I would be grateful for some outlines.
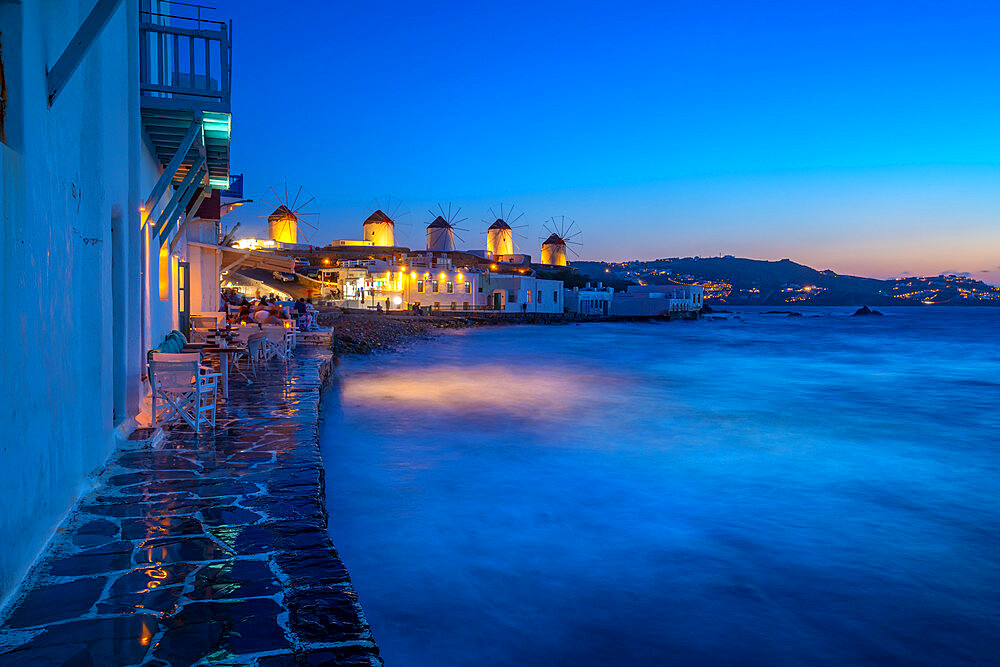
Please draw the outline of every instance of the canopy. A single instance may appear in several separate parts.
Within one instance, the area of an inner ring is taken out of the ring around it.
[[[187,245],[196,247],[218,251],[222,253],[222,264],[223,272],[232,270],[238,267],[267,269],[271,271],[288,272],[293,272],[295,264],[295,258],[260,251],[246,250],[191,241]]]

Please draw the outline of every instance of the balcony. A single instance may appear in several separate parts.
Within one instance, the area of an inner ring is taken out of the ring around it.
[[[188,149],[173,174],[174,183],[183,182],[191,168],[206,170],[210,187],[220,189],[229,188],[230,98],[231,68],[231,24],[202,17],[212,8],[179,2],[169,2],[170,14],[144,10],[140,12],[140,93],[143,126],[162,166],[167,169],[180,148]],[[196,123],[201,123],[192,140],[191,132]]]

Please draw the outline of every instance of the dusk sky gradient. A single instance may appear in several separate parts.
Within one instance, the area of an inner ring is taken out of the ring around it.
[[[232,171],[245,173],[246,196],[260,199],[271,185],[288,182],[312,192],[319,228],[308,240],[320,246],[335,238],[359,238],[370,204],[389,195],[404,202],[400,243],[423,248],[427,209],[439,202],[463,207],[464,248],[484,248],[487,209],[502,202],[525,212],[521,250],[537,257],[542,222],[552,215],[574,218],[582,229],[580,258],[618,260],[726,253],[763,259],[789,258],[818,268],[879,277],[961,271],[1000,284],[1000,60],[996,36],[1000,7],[996,2],[675,3],[484,3],[274,2],[225,0],[216,6],[234,22]],[[240,220],[247,235],[264,234],[266,205],[239,208],[227,221]]]

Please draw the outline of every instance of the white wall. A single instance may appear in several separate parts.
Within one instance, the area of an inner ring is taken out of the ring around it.
[[[91,0],[47,0],[43,2],[0,3],[0,25],[8,101],[5,144],[0,145],[0,294],[4,295],[5,322],[0,331],[0,463],[0,487],[5,491],[0,521],[0,598],[9,594],[88,483],[88,475],[104,462],[114,443],[114,427],[134,415],[139,403],[142,356],[139,311],[140,224],[138,207],[160,167],[147,155],[146,172],[139,168],[143,150],[138,108],[137,3],[123,2],[50,108],[47,102],[46,72],[56,61],[95,3]]]
[[[525,275],[491,273],[484,276],[481,282],[487,304],[488,298],[495,290],[504,290],[506,293],[503,312],[552,313],[564,313],[563,282],[558,280],[547,280]],[[522,303],[527,305],[522,309]],[[528,294],[530,290],[530,302]]]

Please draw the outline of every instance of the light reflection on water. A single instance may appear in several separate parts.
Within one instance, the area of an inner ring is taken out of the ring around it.
[[[893,309],[885,318],[860,320],[831,309],[805,312],[820,317],[786,318],[744,309],[740,320],[469,330],[413,346],[407,353],[347,361],[341,370],[342,384],[329,396],[323,439],[332,532],[388,665],[755,663],[955,663],[1000,660],[1000,513],[997,436],[1000,431],[1000,309]]]

